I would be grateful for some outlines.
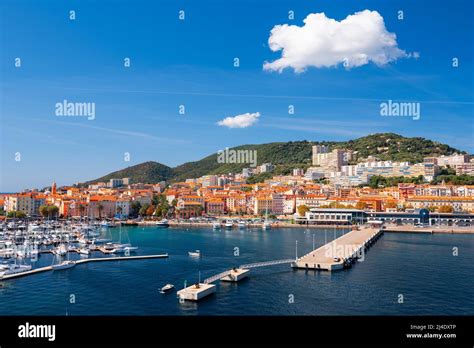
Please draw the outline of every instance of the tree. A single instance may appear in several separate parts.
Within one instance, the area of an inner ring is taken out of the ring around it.
[[[150,205],[146,210],[146,215],[148,216],[152,216],[155,211],[155,207],[154,205]]]
[[[138,210],[140,211],[137,213],[141,216],[145,216],[148,208],[150,207],[150,204],[146,203]]]
[[[41,207],[40,205],[39,211],[41,215],[44,218],[48,217],[49,218],[56,217],[59,212],[59,208],[57,206],[53,205],[42,205]]]
[[[136,217],[138,216],[141,209],[141,203],[138,201],[134,201],[131,203],[130,210],[130,216],[132,217]]]
[[[51,205],[49,208],[50,216],[55,217],[57,217],[59,212],[59,207],[58,207],[55,205]]]
[[[304,205],[299,205],[301,206],[298,206],[297,210],[299,215],[301,216],[305,216],[306,212],[309,212],[310,210],[308,206]]]
[[[439,206],[438,212],[441,213],[453,213],[454,209],[452,206],[444,205],[440,207]]]
[[[11,211],[7,213],[7,217],[12,218],[17,218],[21,219],[26,217],[26,213],[25,213],[22,211]]]
[[[48,217],[49,213],[49,209],[47,205],[43,205],[39,207],[39,211],[41,216],[44,218]]]
[[[358,201],[355,207],[357,208],[355,209],[363,210],[367,208],[367,204],[365,202],[359,201]]]

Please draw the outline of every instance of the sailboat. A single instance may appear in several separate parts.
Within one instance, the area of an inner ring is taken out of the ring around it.
[[[67,260],[60,262],[62,263],[54,264],[51,266],[53,271],[58,270],[68,269],[73,267],[76,265],[76,261],[69,260],[69,254],[67,251],[65,248],[67,256]],[[59,256],[61,255],[59,254],[55,254]],[[54,263],[54,259],[53,257],[53,261]],[[64,246],[64,244],[61,245]]]
[[[113,244],[114,248],[112,251],[112,253],[123,253],[127,254],[131,252],[135,252],[138,248],[131,245],[130,243],[122,244],[122,240],[121,235],[122,230],[120,226],[119,233],[119,243],[115,243]]]
[[[268,230],[271,229],[271,223],[268,219],[268,207],[267,205],[266,210],[265,219],[262,225],[262,229],[264,230]]]

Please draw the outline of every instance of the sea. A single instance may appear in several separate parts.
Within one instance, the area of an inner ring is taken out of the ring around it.
[[[217,292],[197,303],[179,303],[175,292],[161,294],[158,289],[170,282],[178,290],[218,273],[244,264],[292,258],[300,256],[349,231],[332,229],[277,228],[266,231],[256,228],[213,231],[210,227],[170,228],[144,227],[138,226],[103,229],[102,237],[138,246],[137,255],[169,253],[169,258],[88,263],[66,270],[46,272],[6,281],[0,283],[0,315],[17,315],[92,316],[107,315],[200,316],[257,316],[261,315],[280,316],[318,316],[339,315],[356,316],[379,315],[474,315],[474,235],[460,234],[386,233],[368,250],[363,261],[355,263],[352,268],[335,272],[292,269],[289,264],[252,268],[248,278],[238,283],[217,282]],[[49,266],[56,261],[51,254],[42,254],[33,267]],[[190,257],[188,251],[200,250],[202,257]],[[89,257],[104,257],[99,251]],[[71,253],[70,259],[80,259],[79,255]]]

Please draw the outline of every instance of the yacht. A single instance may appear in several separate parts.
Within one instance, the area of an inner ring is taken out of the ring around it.
[[[55,270],[59,270],[68,269],[73,267],[77,264],[76,263],[75,261],[66,260],[58,264],[52,265],[52,269]]]
[[[32,265],[23,265],[12,264],[8,265],[3,265],[0,269],[0,277],[6,275],[16,274],[29,271],[32,269]]]
[[[270,221],[266,220],[265,220],[262,225],[262,229],[264,230],[268,230],[271,229],[271,225]]]
[[[111,223],[105,220],[103,220],[100,224],[101,227],[103,228],[107,228],[111,226]]]
[[[135,252],[138,248],[139,247],[134,247],[129,244],[119,244],[114,246],[116,247],[113,249],[113,253],[123,253],[127,254],[133,252]]]
[[[161,220],[156,223],[156,226],[159,228],[167,228],[169,227],[169,223],[168,220],[164,219]]]
[[[248,227],[247,222],[243,221],[239,221],[238,223],[238,227],[239,229],[243,229],[247,227]]]
[[[167,284],[160,289],[160,293],[164,294],[165,293],[169,292],[174,289],[174,285],[169,283]]]
[[[63,256],[67,254],[68,250],[65,244],[61,244],[59,247],[54,250],[54,253],[59,256]]]
[[[189,256],[196,257],[200,257],[201,253],[200,255],[200,250],[196,250],[194,251],[189,251],[188,254]]]
[[[226,220],[225,224],[225,228],[228,229],[232,229],[233,227],[233,220]]]
[[[90,254],[90,250],[87,248],[82,248],[78,250],[78,253],[82,255],[88,255]]]
[[[218,222],[214,222],[212,226],[214,230],[218,230],[221,229],[221,224]]]

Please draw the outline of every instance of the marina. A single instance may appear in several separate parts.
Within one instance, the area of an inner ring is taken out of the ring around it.
[[[150,259],[167,258],[169,254],[160,254],[158,255],[148,255],[134,256],[112,257],[97,258],[91,259],[86,259],[75,261],[74,262],[75,265],[94,262],[120,261]],[[39,273],[54,270],[54,266],[48,266],[25,271],[18,273],[8,275],[0,276],[0,281],[5,280],[22,277]]]
[[[414,233],[385,233],[365,257],[350,265],[353,269],[337,272],[291,267],[292,263],[309,253],[345,236],[355,243],[355,237],[360,231],[333,228],[305,229],[273,228],[267,231],[257,227],[213,230],[212,226],[191,228],[130,227],[99,229],[100,236],[86,239],[86,245],[75,247],[76,243],[68,243],[68,256],[59,258],[49,250],[42,250],[29,273],[1,280],[0,299],[3,313],[15,314],[28,313],[62,315],[66,311],[71,315],[86,315],[91,311],[100,315],[128,314],[133,315],[211,315],[217,312],[230,315],[315,314],[338,314],[361,310],[366,314],[403,313],[446,313],[445,307],[464,314],[461,297],[469,296],[470,288],[461,289],[456,295],[440,297],[436,294],[449,291],[445,283],[431,278],[432,270],[442,266],[449,270],[453,279],[464,279],[468,276],[463,265],[473,262],[470,251],[474,249],[469,235]],[[392,304],[393,298],[388,294],[382,297],[368,296],[372,292],[396,291],[400,285],[400,278],[410,290],[412,296],[428,291],[427,284],[437,289],[432,295],[441,305],[428,309],[409,303],[400,308]],[[107,251],[113,246],[107,243],[138,246],[137,254],[125,257],[121,254],[103,254],[100,249]],[[416,263],[420,271],[414,276],[409,273],[401,273],[394,260],[403,268]],[[71,269],[52,271],[52,264],[59,264],[68,259],[75,262]],[[75,305],[65,305],[70,286],[81,300]],[[455,259],[451,254],[452,245],[460,245],[461,254]],[[89,256],[74,251],[86,246],[93,247]],[[284,297],[294,293],[297,301],[289,307]],[[30,258],[16,259],[17,264],[30,265]],[[199,249],[201,257],[190,257],[187,252]],[[154,256],[163,258],[163,262],[150,262]],[[235,246],[240,247],[240,256],[233,255]],[[275,294],[272,303],[268,302],[268,292]],[[93,239],[106,241],[98,244],[88,243]],[[322,301],[301,301],[302,298],[326,300]],[[416,251],[405,253],[406,245]],[[371,235],[367,232],[361,227],[364,238]],[[39,296],[46,290],[51,296]],[[423,256],[424,264],[415,260]],[[47,247],[54,250],[60,243]],[[298,256],[294,248],[297,240]],[[120,240],[121,235],[122,243],[108,242]],[[136,259],[144,262],[128,262]],[[375,301],[377,310],[371,304]],[[169,252],[173,257],[166,258]]]

